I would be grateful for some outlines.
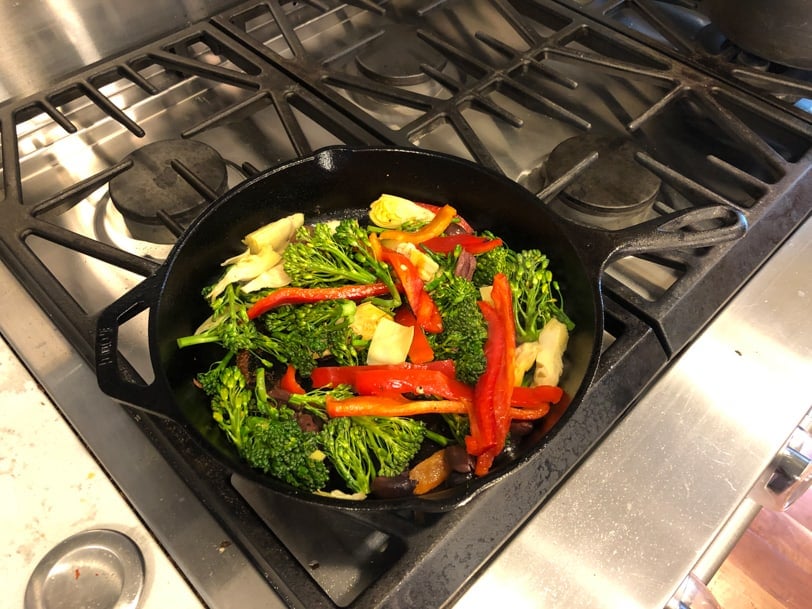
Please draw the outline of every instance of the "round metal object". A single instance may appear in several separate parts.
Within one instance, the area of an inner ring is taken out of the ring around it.
[[[812,20],[810,20],[810,5],[808,0],[775,0],[771,2],[760,0],[711,0],[709,4],[711,21],[735,44],[746,51],[764,59],[787,66],[808,70],[812,69]]]
[[[132,167],[113,178],[109,186],[111,200],[124,219],[133,237],[149,241],[170,242],[174,240],[167,230],[161,216],[165,216],[182,225],[188,223],[208,204],[208,200],[185,179],[181,172],[183,167],[215,193],[222,194],[227,186],[227,172],[225,163],[217,151],[205,143],[192,140],[164,140],[151,143],[132,152],[124,161],[132,161]]]
[[[387,28],[385,32],[360,51],[356,57],[356,63],[360,71],[369,78],[381,83],[400,86],[422,84],[430,79],[421,66],[425,64],[442,71],[448,60],[440,53],[416,36],[412,27],[394,25]]]
[[[562,192],[566,203],[580,212],[598,218],[609,216],[636,214],[649,208],[660,189],[661,180],[635,160],[635,154],[641,149],[633,142],[624,138],[588,134],[569,138],[560,144],[551,152],[546,165],[546,174],[550,182],[562,177],[565,173],[589,154],[598,152],[598,158],[566,186]]]
[[[24,599],[24,609],[75,609],[85,607],[97,609],[135,609],[141,597],[144,583],[144,560],[140,549],[128,536],[116,531],[105,529],[93,529],[78,533],[62,541],[48,552],[35,568],[29,580]]]

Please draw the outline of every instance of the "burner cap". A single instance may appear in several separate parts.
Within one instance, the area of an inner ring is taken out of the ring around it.
[[[429,76],[421,69],[421,65],[425,64],[442,71],[448,61],[443,55],[418,37],[413,27],[392,24],[383,33],[359,51],[355,58],[359,69],[366,76],[380,83],[401,86],[421,84],[429,80]]]
[[[557,179],[592,152],[598,152],[598,158],[569,184],[562,193],[566,202],[579,210],[595,216],[625,214],[639,211],[653,203],[661,184],[661,179],[636,162],[634,156],[641,149],[628,139],[588,134],[571,138],[558,145],[551,153],[546,164],[547,179],[551,182]]]
[[[160,211],[180,223],[193,219],[208,202],[170,164],[177,160],[211,189],[219,194],[225,191],[227,183],[226,165],[217,151],[202,142],[191,140],[165,140],[152,143],[134,151],[125,159],[133,162],[132,167],[111,180],[109,189],[112,202],[125,219],[132,231],[135,223],[153,227],[162,225],[159,215]]]

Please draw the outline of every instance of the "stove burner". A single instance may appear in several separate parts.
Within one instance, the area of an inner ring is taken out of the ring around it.
[[[422,70],[421,65],[426,64],[440,71],[445,68],[447,60],[442,54],[416,36],[413,27],[393,24],[387,27],[385,32],[359,51],[355,59],[357,66],[363,74],[371,79],[384,84],[399,86],[419,85],[428,81],[430,77]]]
[[[546,164],[546,175],[549,183],[558,179],[592,152],[598,152],[599,157],[562,190],[562,199],[573,213],[569,215],[575,219],[606,228],[618,228],[641,220],[651,207],[661,185],[660,179],[635,161],[635,154],[641,149],[628,139],[587,134],[570,138],[558,145],[550,154]]]
[[[226,164],[216,150],[199,141],[178,139],[154,142],[132,152],[125,160],[131,160],[133,164],[131,168],[115,177],[110,183],[110,196],[114,205],[124,218],[130,233],[134,238],[157,243],[171,243],[175,239],[162,216],[180,225],[187,223],[200,213],[208,202],[181,174],[172,164],[179,163],[212,191],[221,194],[226,190],[227,182]]]

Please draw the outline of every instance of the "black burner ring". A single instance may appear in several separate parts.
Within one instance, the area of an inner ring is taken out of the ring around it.
[[[588,134],[570,138],[557,146],[550,154],[546,164],[546,175],[549,182],[556,180],[593,152],[598,152],[598,158],[564,188],[562,200],[580,212],[598,217],[635,214],[650,208],[660,188],[661,180],[635,160],[635,154],[641,150],[633,141],[620,137],[610,137]]]
[[[177,139],[154,142],[132,152],[125,160],[132,160],[132,167],[112,179],[109,186],[110,197],[114,205],[124,218],[133,237],[140,239],[161,242],[171,239],[161,219],[164,214],[180,225],[193,219],[209,202],[173,167],[173,163],[179,163],[217,194],[222,194],[227,189],[227,175],[226,164],[218,152],[208,145],[198,141]]]

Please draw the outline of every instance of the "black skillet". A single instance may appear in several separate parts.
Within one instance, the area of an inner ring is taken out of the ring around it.
[[[545,440],[558,432],[579,405],[595,371],[601,346],[603,323],[600,277],[607,262],[617,257],[640,252],[706,245],[736,238],[745,232],[745,222],[740,215],[724,207],[699,208],[620,231],[600,232],[562,221],[530,192],[508,178],[460,158],[414,149],[373,148],[369,149],[327,148],[308,157],[274,168],[248,180],[218,199],[185,231],[160,269],[103,311],[97,326],[96,367],[100,388],[110,396],[151,413],[178,421],[211,453],[230,468],[257,481],[276,492],[317,503],[352,509],[414,509],[439,512],[462,504],[545,449]],[[304,212],[307,222],[359,213],[383,192],[426,202],[451,204],[478,230],[491,230],[515,249],[539,248],[549,256],[550,266],[560,283],[567,312],[576,325],[567,350],[566,371],[562,384],[569,402],[563,415],[551,429],[532,435],[513,460],[497,464],[489,475],[418,497],[354,502],[301,493],[244,465],[211,418],[208,400],[192,383],[193,376],[218,358],[207,347],[177,349],[176,338],[191,334],[209,312],[199,291],[215,277],[221,261],[239,252],[243,236],[269,221],[296,212]],[[117,350],[118,329],[125,321],[149,308],[149,345],[154,381],[144,385],[122,372]],[[680,230],[697,222],[733,216],[733,223],[707,230]]]

